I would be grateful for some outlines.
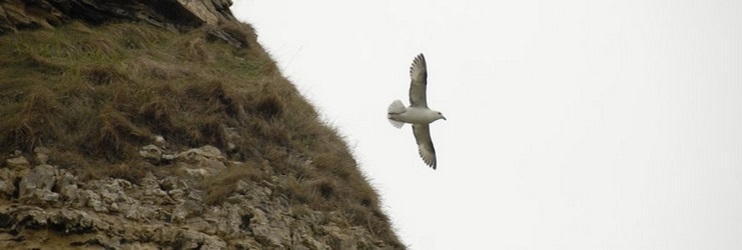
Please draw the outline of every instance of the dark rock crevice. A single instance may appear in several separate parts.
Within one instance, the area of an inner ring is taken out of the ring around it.
[[[40,0],[31,1],[9,0],[0,2],[0,35],[23,30],[58,26],[73,20],[78,20],[95,25],[99,25],[109,22],[132,21],[143,21],[164,28],[183,31],[202,26],[206,24],[213,25],[236,20],[229,9],[232,3],[227,0],[209,0],[197,1],[175,0],[152,1],[136,0],[132,1],[114,0]]]

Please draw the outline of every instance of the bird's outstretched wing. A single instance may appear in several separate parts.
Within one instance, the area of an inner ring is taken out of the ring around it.
[[[410,68],[410,73],[411,81],[409,93],[410,102],[412,107],[422,107],[427,108],[426,94],[427,76],[426,62],[423,54],[419,54],[414,60]]]
[[[437,164],[434,146],[430,134],[430,130],[428,125],[413,124],[413,133],[417,143],[419,151],[420,156],[427,165],[435,169]]]

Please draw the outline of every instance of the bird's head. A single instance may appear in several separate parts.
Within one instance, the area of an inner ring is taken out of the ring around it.
[[[446,120],[446,119],[441,112],[436,111],[437,117],[436,115],[436,120],[441,119]]]

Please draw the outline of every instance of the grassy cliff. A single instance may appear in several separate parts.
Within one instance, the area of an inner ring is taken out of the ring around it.
[[[375,247],[403,248],[380,208],[379,197],[358,168],[347,146],[334,130],[323,123],[314,109],[281,74],[275,63],[257,42],[255,32],[246,24],[233,22],[181,31],[166,30],[141,22],[113,22],[95,26],[75,21],[57,27],[17,32],[0,36],[0,161],[5,162],[20,155],[30,159],[35,149],[48,150],[49,163],[71,173],[81,180],[122,179],[137,185],[147,175],[163,176],[183,174],[173,170],[173,162],[144,160],[138,152],[160,135],[168,144],[161,146],[170,151],[181,151],[210,144],[225,153],[227,162],[239,162],[218,173],[188,180],[192,186],[204,192],[204,206],[220,206],[238,188],[240,181],[256,183],[268,182],[275,187],[271,196],[285,198],[293,212],[318,211],[338,213],[343,222],[336,222],[341,228],[362,227],[381,243]],[[31,165],[42,164],[32,159]]]

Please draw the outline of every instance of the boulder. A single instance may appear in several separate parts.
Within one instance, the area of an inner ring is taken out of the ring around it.
[[[208,145],[202,147],[189,149],[179,154],[177,163],[180,169],[191,177],[201,178],[214,175],[226,169],[226,158],[218,148]]]
[[[60,197],[59,193],[52,192],[52,187],[54,186],[56,171],[56,167],[49,165],[40,165],[31,169],[31,171],[24,177],[22,179],[19,184],[19,198],[21,202],[28,204],[44,204],[55,203]]]
[[[163,150],[161,149],[157,146],[151,144],[146,146],[142,147],[139,153],[140,156],[154,164],[160,163],[162,159],[163,155]]]

